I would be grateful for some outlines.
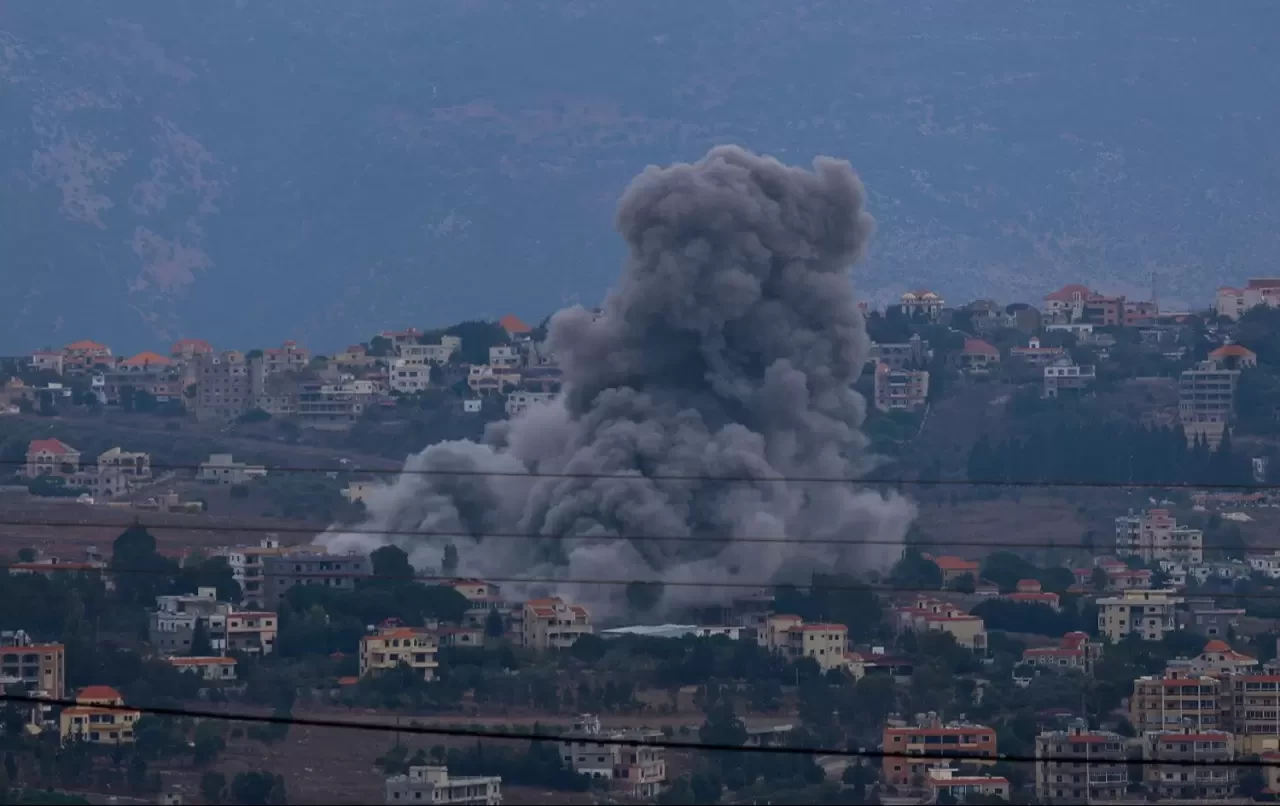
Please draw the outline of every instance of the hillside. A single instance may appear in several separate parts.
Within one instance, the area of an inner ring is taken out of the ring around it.
[[[237,345],[295,337],[327,350],[392,321],[424,325],[516,311],[534,320],[572,298],[595,302],[616,275],[621,240],[610,229],[615,201],[631,177],[649,163],[698,158],[712,144],[732,141],[800,163],[822,152],[849,158],[865,178],[881,229],[862,275],[862,291],[873,298],[923,284],[959,300],[998,287],[1004,297],[1034,298],[1068,280],[1144,295],[1156,269],[1164,299],[1202,300],[1219,279],[1263,272],[1276,250],[1280,199],[1273,145],[1280,8],[1257,1],[1218,6],[1162,3],[810,2],[800,7],[748,0],[718,7],[580,2],[340,3],[336,0],[145,4],[127,0],[64,12],[58,3],[7,4],[0,15],[0,247],[7,286],[0,335],[5,354],[93,334],[125,350],[188,334]]]

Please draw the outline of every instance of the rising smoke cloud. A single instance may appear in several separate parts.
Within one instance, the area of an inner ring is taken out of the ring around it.
[[[892,562],[914,512],[907,500],[846,484],[785,481],[797,477],[847,478],[865,473],[875,464],[860,430],[867,402],[852,388],[868,357],[869,341],[852,291],[851,271],[874,230],[861,184],[847,162],[822,157],[810,171],[729,146],[715,148],[697,163],[649,168],[635,178],[619,202],[615,225],[629,247],[621,277],[598,314],[576,306],[556,313],[549,326],[548,344],[563,370],[562,393],[552,402],[490,427],[483,444],[464,441],[438,443],[407,459],[406,470],[495,472],[493,476],[405,474],[367,499],[368,519],[358,529],[448,532],[462,537],[377,537],[333,530],[317,538],[332,549],[369,551],[392,541],[406,550],[417,569],[439,568],[446,542],[458,545],[462,574],[706,582],[802,580],[813,570],[862,571]],[[565,583],[557,591],[601,607],[617,604],[624,594],[617,586],[575,586]],[[733,593],[722,588],[666,587],[666,606],[722,600]],[[707,541],[727,537],[835,538],[842,545]],[[615,476],[611,478],[531,478],[529,472]],[[494,533],[537,535],[537,539],[484,539]],[[644,540],[652,536],[694,538],[686,542]],[[718,476],[772,481],[714,481]]]

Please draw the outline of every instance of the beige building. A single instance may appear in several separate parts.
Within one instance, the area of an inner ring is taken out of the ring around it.
[[[207,681],[234,681],[236,677],[237,662],[234,658],[226,657],[205,657],[183,656],[181,657],[171,657],[167,659],[170,664],[181,671],[197,674]]]
[[[26,456],[25,475],[29,478],[36,478],[40,476],[50,476],[70,478],[79,471],[81,456],[79,451],[54,438],[32,440],[29,444]]]
[[[935,713],[930,713],[918,724],[913,726],[891,719],[883,734],[883,751],[894,754],[883,759],[883,775],[886,782],[895,786],[907,786],[916,775],[924,776],[929,768],[937,766],[941,760],[935,756],[940,753],[972,755],[976,760],[971,764],[984,765],[996,762],[977,760],[994,758],[997,751],[996,731],[988,726],[961,722],[943,723]],[[945,762],[955,761],[949,758]]]
[[[467,383],[472,393],[478,395],[485,395],[502,393],[506,387],[518,387],[521,382],[521,375],[518,370],[510,369],[495,368],[488,365],[473,365],[469,368]]]
[[[564,603],[559,597],[529,600],[524,604],[521,623],[522,644],[526,647],[540,650],[569,648],[581,635],[594,633],[590,617],[586,608],[581,605]]]
[[[1240,374],[1239,369],[1228,369],[1216,361],[1205,361],[1181,373],[1179,380],[1179,419],[1189,441],[1203,436],[1211,449],[1215,449],[1221,441],[1223,433],[1232,418],[1234,397]]]
[[[227,630],[227,650],[256,654],[266,654],[273,651],[278,632],[278,618],[276,613],[259,611],[234,611],[226,616]]]
[[[76,705],[64,708],[59,718],[60,737],[63,744],[71,740],[108,745],[133,743],[134,739],[134,726],[141,714],[135,710],[104,707],[109,706],[124,706],[124,700],[116,690],[107,686],[89,686],[79,691],[76,696]]]
[[[1081,721],[1067,730],[1041,733],[1036,739],[1035,756],[1036,795],[1039,800],[1057,804],[1118,802],[1125,796],[1129,780],[1125,737],[1109,731],[1089,731]]]
[[[892,369],[887,364],[879,363],[876,368],[874,382],[875,406],[882,411],[913,411],[926,406],[929,387],[929,371],[919,370]]]
[[[1132,513],[1115,518],[1116,538],[1116,555],[1120,557],[1135,556],[1148,563],[1164,560],[1191,565],[1203,564],[1203,534],[1201,530],[1178,525],[1175,519],[1167,509],[1152,509],[1138,514]]]
[[[258,384],[255,379],[262,371],[261,359],[249,360],[243,353],[236,351],[226,351],[217,354],[209,353],[197,355],[193,361],[196,390],[194,409],[198,421],[232,422],[252,407],[253,391]]]
[[[438,637],[427,629],[396,626],[381,629],[376,633],[361,637],[359,673],[361,677],[378,675],[404,664],[420,674],[427,681],[434,680],[439,665],[437,659]]]
[[[1182,600],[1174,591],[1167,589],[1154,590],[1126,590],[1120,596],[1097,599],[1099,633],[1113,643],[1120,641],[1132,632],[1140,635],[1143,640],[1160,641],[1166,633],[1176,629],[1175,608]]]
[[[299,346],[295,341],[290,340],[283,342],[282,347],[263,350],[263,368],[266,375],[271,375],[283,372],[299,372],[307,367],[311,359],[311,353],[307,348]]]
[[[1224,711],[1223,693],[1229,690],[1219,679],[1203,676],[1143,676],[1134,680],[1133,692],[1130,698],[1129,721],[1139,733],[1170,730],[1190,726],[1196,730],[1219,730],[1225,725],[1227,715]]]
[[[17,685],[29,692],[40,692],[58,700],[65,696],[65,648],[61,643],[41,644],[30,643],[24,633],[18,633],[18,637],[9,645],[0,646],[0,675],[5,685]]]
[[[920,595],[908,606],[899,608],[894,612],[897,631],[917,631],[933,630],[951,634],[959,645],[980,653],[987,652],[988,642],[983,619],[949,602]]]
[[[1161,799],[1188,801],[1213,802],[1231,796],[1235,791],[1237,769],[1226,764],[1235,758],[1235,744],[1233,735],[1227,731],[1180,729],[1148,733],[1143,736],[1143,759],[1149,763],[1141,767],[1148,792]],[[1205,762],[1199,767],[1177,762]]]
[[[385,782],[385,804],[409,803],[432,804],[462,804],[486,806],[495,806],[502,803],[501,776],[450,777],[445,766],[412,766],[407,774],[390,777]]]

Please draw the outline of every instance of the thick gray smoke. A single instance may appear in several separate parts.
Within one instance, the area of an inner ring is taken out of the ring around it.
[[[556,401],[491,427],[484,443],[450,442],[432,445],[408,460],[406,470],[494,472],[492,476],[404,474],[368,500],[369,518],[360,529],[448,532],[464,538],[377,538],[333,531],[319,538],[333,549],[369,551],[389,541],[403,546],[418,569],[439,568],[446,542],[459,546],[461,574],[709,582],[803,579],[809,572],[879,568],[895,559],[914,509],[906,500],[845,484],[786,481],[799,477],[847,478],[868,471],[874,463],[860,429],[867,403],[852,388],[866,360],[869,343],[853,294],[850,273],[873,231],[861,184],[847,162],[819,157],[811,172],[733,147],[717,147],[698,163],[647,168],[621,198],[615,222],[630,251],[619,282],[598,314],[578,307],[561,311],[551,320],[548,343],[563,370],[563,391]],[[666,586],[666,605],[728,599],[732,589]],[[616,603],[624,595],[620,587],[560,585],[557,591],[598,606]],[[844,545],[735,542],[740,537],[843,540]],[[616,476],[612,478],[529,478],[529,472]],[[533,535],[537,539],[485,538],[495,533]],[[757,482],[714,481],[724,477],[761,479]],[[651,540],[680,536],[690,541]]]

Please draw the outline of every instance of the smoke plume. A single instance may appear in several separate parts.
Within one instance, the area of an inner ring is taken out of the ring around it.
[[[487,472],[501,475],[404,474],[367,500],[369,518],[359,529],[446,532],[462,537],[375,537],[332,531],[318,538],[333,549],[370,551],[390,541],[402,546],[418,569],[439,569],[445,543],[454,542],[460,553],[459,574],[645,580],[692,583],[803,579],[814,570],[858,571],[891,563],[914,511],[908,501],[851,485],[802,479],[857,477],[874,465],[860,428],[867,403],[852,387],[867,359],[869,343],[853,294],[850,273],[874,229],[861,184],[847,162],[819,157],[810,172],[734,147],[717,147],[696,163],[649,168],[635,178],[620,201],[615,223],[629,250],[619,282],[598,313],[578,307],[559,311],[550,322],[548,344],[563,371],[562,393],[552,402],[490,427],[483,445],[466,441],[433,444],[406,462],[406,470]],[[617,587],[564,584],[556,591],[599,606],[616,604],[624,593]],[[731,589],[666,586],[665,606],[728,598]],[[842,545],[733,541],[740,537],[842,540]],[[529,473],[575,474],[574,478],[532,478]],[[531,539],[485,538],[495,533],[531,535]]]

